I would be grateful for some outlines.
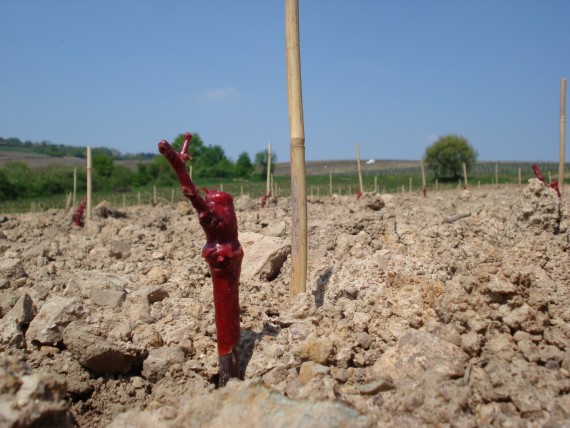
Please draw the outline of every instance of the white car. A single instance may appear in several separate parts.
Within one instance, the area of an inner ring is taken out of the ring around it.
[[[373,159],[368,159],[370,160],[366,161],[366,164],[369,165],[375,164],[375,160]]]

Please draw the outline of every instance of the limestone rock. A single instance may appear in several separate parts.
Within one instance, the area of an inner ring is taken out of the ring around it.
[[[307,361],[301,364],[298,380],[300,383],[305,384],[307,383],[316,377],[320,376],[324,376],[330,374],[330,368],[326,366],[310,361]]]
[[[150,350],[149,354],[143,363],[142,377],[154,383],[163,378],[170,367],[175,364],[179,364],[183,363],[185,359],[184,353],[182,350],[166,346],[156,349]]]
[[[443,379],[459,378],[464,372],[465,364],[469,356],[458,347],[429,333],[410,329],[401,337],[395,346],[387,350],[372,367],[372,372],[377,375],[390,375],[396,385],[404,383],[411,380],[416,381],[428,376],[433,376]]]
[[[259,208],[259,202],[254,200],[248,195],[242,195],[234,198],[234,207],[236,211],[251,211]]]
[[[8,428],[29,427],[58,427],[65,428],[73,426],[71,417],[67,407],[66,398],[66,385],[64,380],[57,375],[31,371],[29,367],[13,359],[5,357],[0,357],[0,426]]]
[[[140,370],[145,354],[143,351],[131,345],[121,342],[111,341],[96,334],[91,328],[78,322],[73,322],[63,331],[63,340],[67,348],[82,366],[91,370],[98,375],[113,374],[127,374],[136,370]]]
[[[360,199],[360,203],[365,207],[373,211],[378,211],[385,207],[386,204],[382,196],[377,194],[364,193],[362,198]]]
[[[110,255],[118,259],[122,259],[127,257],[130,255],[131,247],[129,244],[122,241],[116,240],[112,240],[109,245],[109,249]]]
[[[303,360],[309,360],[319,364],[326,364],[334,350],[333,341],[329,338],[317,338],[311,336],[295,347],[294,352],[297,355]]]
[[[19,258],[13,257],[15,258],[7,258],[0,261],[0,276],[11,279],[18,279],[26,276],[25,272],[22,266],[22,260]]]
[[[167,282],[170,276],[168,271],[164,268],[159,266],[154,266],[147,274],[147,279],[149,283],[158,284],[163,284]]]
[[[239,234],[239,240],[244,250],[244,258],[242,264],[242,270],[241,274],[243,279],[253,279],[267,281],[271,281],[277,277],[284,263],[291,251],[291,247],[289,243],[283,239],[250,232],[244,232]]]
[[[158,412],[136,411],[127,411],[129,412],[122,413],[116,416],[113,420],[106,428],[167,428],[168,426],[165,421]]]
[[[21,349],[25,347],[25,339],[23,333],[23,326],[31,321],[35,316],[37,311],[31,297],[26,293],[20,297],[14,305],[2,319],[0,322],[0,344],[10,346]]]
[[[338,402],[325,401],[293,400],[265,387],[258,381],[232,381],[225,387],[218,390],[213,394],[197,397],[189,402],[172,424],[167,425],[172,428],[193,427],[212,427],[252,428],[271,427],[275,428],[316,427],[348,427],[361,428],[375,426],[372,419],[364,417],[354,410]]]
[[[27,343],[36,342],[40,344],[54,344],[62,341],[62,335],[63,331],[68,324],[82,316],[85,312],[83,306],[74,298],[69,298],[56,296],[47,301],[40,309],[36,316],[30,324],[26,334]]]

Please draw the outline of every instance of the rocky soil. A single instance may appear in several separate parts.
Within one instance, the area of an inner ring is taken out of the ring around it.
[[[245,256],[241,281],[242,333],[241,350],[244,381],[231,381],[226,388],[216,389],[217,361],[211,282],[206,264],[199,254],[205,239],[190,204],[137,207],[119,211],[103,203],[95,211],[93,221],[81,229],[71,225],[71,214],[60,211],[0,217],[0,427],[144,427],[443,426],[570,426],[570,222],[568,202],[560,202],[555,193],[533,178],[527,186],[427,194],[372,195],[322,198],[309,203],[309,266],[307,292],[291,302],[289,296],[290,260],[290,200],[273,200],[261,211],[258,202],[242,196],[235,201]]]

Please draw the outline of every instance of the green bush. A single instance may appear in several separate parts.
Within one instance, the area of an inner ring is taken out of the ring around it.
[[[462,164],[465,163],[468,171],[476,161],[477,154],[466,138],[458,135],[446,135],[439,138],[436,142],[426,149],[424,160],[426,164],[434,173],[437,178],[451,178],[456,179],[462,176]]]

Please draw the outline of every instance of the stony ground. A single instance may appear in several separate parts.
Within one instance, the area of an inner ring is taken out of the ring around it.
[[[265,210],[245,196],[236,200],[241,242],[246,253],[240,286],[243,382],[232,382],[225,388],[216,390],[217,361],[211,284],[207,267],[200,254],[205,239],[189,203],[117,210],[104,204],[96,208],[93,222],[81,229],[71,225],[70,214],[61,211],[0,217],[0,426],[162,427],[203,426],[462,426],[570,426],[570,255],[569,204],[534,179],[527,186],[427,194],[371,195],[314,199],[309,205],[309,267],[307,291],[291,304],[289,296],[290,260],[290,200],[273,200]]]

